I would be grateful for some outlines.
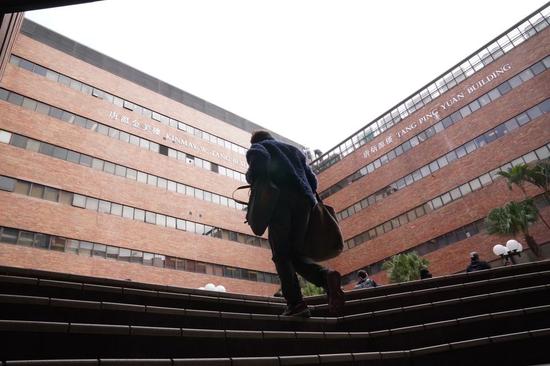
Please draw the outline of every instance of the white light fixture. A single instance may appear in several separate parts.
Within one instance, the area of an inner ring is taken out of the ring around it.
[[[506,244],[506,248],[511,252],[515,252],[519,253],[522,252],[523,247],[522,246],[519,242],[513,239],[509,240],[508,240]]]
[[[493,253],[497,256],[503,256],[507,254],[509,249],[503,245],[499,244],[498,244],[493,247]]]

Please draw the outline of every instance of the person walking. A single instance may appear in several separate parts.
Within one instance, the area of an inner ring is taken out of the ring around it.
[[[476,252],[472,252],[471,251],[470,256],[471,261],[466,270],[466,272],[471,272],[481,270],[490,269],[491,267],[488,263],[479,259],[479,254]]]
[[[421,268],[419,273],[420,275],[420,279],[425,279],[432,278],[432,274],[430,272],[428,268],[424,267],[425,268]]]
[[[341,275],[336,271],[330,270],[299,254],[296,249],[303,243],[307,231],[310,212],[316,202],[315,193],[317,186],[317,179],[306,161],[305,155],[297,148],[289,144],[276,140],[266,131],[256,131],[251,138],[251,146],[247,152],[246,156],[249,167],[245,177],[252,186],[257,178],[267,176],[279,189],[279,197],[268,225],[268,238],[272,252],[272,258],[281,283],[282,294],[286,301],[287,305],[282,315],[307,317],[311,315],[309,308],[303,299],[297,274],[317,286],[325,289],[328,297],[329,310],[336,315],[343,309],[345,301],[344,294],[341,288]]]
[[[372,279],[369,278],[368,273],[364,270],[359,270],[357,274],[358,280],[358,281],[354,287],[354,289],[372,288],[377,287],[377,283]]]

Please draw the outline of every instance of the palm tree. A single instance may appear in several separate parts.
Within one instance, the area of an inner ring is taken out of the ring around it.
[[[518,186],[524,194],[524,199],[527,199],[528,197],[525,187],[525,183],[530,183],[537,186],[545,191],[545,195],[546,199],[550,200],[549,192],[550,180],[550,163],[548,159],[540,161],[532,168],[525,164],[521,164],[515,165],[508,169],[508,171],[499,171],[497,174],[507,179],[507,185],[511,191],[514,185]],[[538,216],[548,229],[550,226],[542,216]]]
[[[313,284],[309,282],[305,281],[304,285],[301,289],[303,296],[310,296],[321,295],[325,293],[324,289]]]
[[[507,184],[509,189],[512,191],[513,185],[517,185],[521,190],[524,194],[524,196],[528,196],[527,195],[524,185],[528,180],[529,175],[530,177],[530,167],[526,164],[519,164],[511,167],[506,171],[499,171],[497,174],[507,179]]]
[[[535,185],[544,190],[544,193],[547,200],[550,201],[550,159],[545,159],[538,162],[532,169],[529,170],[527,180],[531,183]]]
[[[420,256],[415,252],[408,253],[403,253],[392,256],[388,261],[384,262],[382,268],[388,272],[391,283],[397,283],[420,279],[420,270],[428,266],[429,262],[428,260]]]
[[[487,217],[486,222],[487,230],[489,234],[495,234],[507,236],[510,235],[516,236],[517,234],[522,233],[528,246],[537,257],[541,258],[541,252],[538,244],[529,232],[529,226],[537,221],[538,211],[531,198],[520,202],[511,202],[503,207],[493,209]]]

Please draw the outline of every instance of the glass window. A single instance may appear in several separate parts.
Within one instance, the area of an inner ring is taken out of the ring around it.
[[[417,218],[420,217],[424,216],[426,212],[425,211],[424,206],[420,206],[415,209],[415,214]]]
[[[431,174],[429,167],[430,166],[425,166],[421,168],[420,171],[423,177],[425,177]]]
[[[485,186],[492,183],[492,180],[489,173],[488,173],[479,177],[479,179],[482,185]]]
[[[127,206],[123,206],[123,212],[122,216],[125,218],[133,219],[134,217],[134,208],[132,207]]]
[[[155,186],[157,185],[157,180],[158,180],[156,176],[149,174],[148,173],[147,180],[147,184]]]
[[[78,164],[80,160],[80,154],[76,152],[72,151],[69,151],[67,155],[67,161],[69,161]]]
[[[30,232],[24,231],[20,231],[19,236],[17,243],[19,245],[28,246],[32,246],[33,244],[34,238],[34,234]]]
[[[166,216],[166,226],[170,228],[176,228],[176,219],[173,217]]]
[[[113,259],[117,259],[118,257],[119,251],[119,247],[107,246],[106,253],[106,258]]]
[[[533,161],[537,160],[536,154],[534,152],[530,152],[523,157],[526,163],[529,163]]]
[[[144,222],[145,220],[145,211],[140,209],[135,208],[134,211],[134,220]]]
[[[126,177],[130,179],[135,180],[137,179],[137,171],[133,169],[129,168],[127,168],[126,171]]]
[[[16,183],[16,181],[15,179],[3,176],[0,176],[0,190],[8,191],[10,192],[14,191]]]
[[[143,255],[143,264],[146,265],[152,265],[153,261],[154,255],[155,254],[151,253],[144,252]],[[134,254],[134,251],[132,251],[132,254]]]
[[[107,201],[101,200],[99,202],[99,212],[104,213],[110,213],[111,207],[111,203]]]
[[[16,94],[12,92],[12,93],[9,94],[7,101],[15,105],[21,106],[23,102],[23,96]]]
[[[131,251],[129,250],[130,249],[120,248],[118,256],[118,259],[122,261],[126,261],[129,262],[130,260],[131,255]]]
[[[107,126],[100,124],[99,124],[97,128],[97,132],[106,136],[108,135],[109,129]]]
[[[446,193],[441,196],[441,197],[443,204],[447,204],[452,201],[451,196],[449,193]]]
[[[81,195],[75,194],[73,194],[73,200],[72,205],[76,207],[86,208],[86,197]]]
[[[15,192],[19,194],[28,195],[30,191],[31,184],[28,182],[21,181],[17,181],[15,185],[14,193]]]
[[[0,142],[8,144],[9,143],[12,136],[12,134],[6,131],[0,130]]]
[[[116,165],[115,168],[115,175],[123,177],[127,176],[126,175],[126,168],[120,165]]]
[[[71,240],[67,240],[65,247],[65,251],[68,252],[76,254],[78,253],[79,241],[70,239]]]
[[[45,188],[44,195],[44,199],[55,202],[57,202],[59,197],[59,190],[54,188],[46,187]]]
[[[112,174],[116,173],[115,172],[116,167],[113,163],[105,161],[104,164],[103,170],[107,173]]]
[[[130,135],[130,141],[129,139],[130,144],[132,144],[138,146],[139,146],[140,141],[139,137],[138,137],[134,135]]]
[[[147,181],[147,174],[139,171],[137,173],[137,181],[142,183],[146,183]]]
[[[33,183],[31,189],[30,196],[38,198],[42,198],[44,193],[45,188],[44,186],[39,184]]]
[[[88,196],[86,200],[86,204],[85,208],[93,211],[97,211],[99,206],[99,200],[94,198],[89,197]]]
[[[471,192],[472,191],[468,183],[462,184],[459,188],[462,195],[465,195]]]
[[[473,112],[479,109],[481,106],[478,100],[473,100],[475,101],[472,101],[469,105],[470,108],[472,112]]]
[[[23,102],[22,103],[22,107],[23,107],[32,111],[34,111],[35,110],[37,106],[37,102],[34,100],[28,98],[24,98]]]
[[[499,91],[501,95],[503,95],[509,92],[512,88],[508,82],[503,82],[498,88]]]
[[[465,144],[465,149],[468,154],[472,152],[476,149],[476,145],[474,141],[471,141]]]
[[[530,119],[533,120],[543,114],[542,113],[542,112],[538,106],[535,106],[527,111],[527,113]]]
[[[88,242],[84,241],[80,241],[79,245],[78,254],[79,255],[87,256],[91,256],[93,248],[93,243]]]
[[[145,222],[152,224],[155,224],[156,222],[156,217],[155,213],[147,211],[145,215]]]
[[[166,226],[166,216],[161,214],[156,214],[156,225],[161,226]]]
[[[5,243],[14,244],[17,242],[17,239],[19,231],[15,229],[7,228],[3,228],[1,235],[0,241]]]
[[[452,200],[455,200],[461,198],[461,194],[459,188],[454,188],[450,193]]]
[[[414,220],[416,219],[416,215],[414,210],[410,210],[412,211],[407,212],[407,217],[409,221],[409,222]]]
[[[93,245],[93,249],[92,256],[96,257],[100,257],[105,258],[106,256],[106,254],[107,246],[102,244],[94,243]]]
[[[443,202],[441,198],[439,197],[437,197],[431,201],[434,209],[437,209],[443,206]]]
[[[27,138],[23,136],[14,134],[12,136],[10,144],[14,146],[19,147],[25,149],[27,144]]]
[[[94,158],[92,160],[92,168],[99,170],[103,170],[103,166],[104,164],[103,160],[98,159]]]
[[[460,158],[466,155],[466,150],[464,146],[462,146],[456,149],[456,154],[458,158]]]
[[[519,74],[519,76],[523,82],[524,82],[530,79],[534,76],[533,72],[529,69],[527,69],[523,71]]]
[[[451,151],[445,156],[447,161],[450,163],[456,160],[457,158],[457,156],[455,151]]]
[[[118,216],[122,216],[122,210],[123,206],[119,204],[115,203],[111,203],[111,214],[114,215]]]
[[[481,188],[481,183],[479,179],[475,179],[469,182],[472,190],[473,191],[474,191]]]
[[[131,253],[131,255],[130,262],[135,263],[142,263],[143,259],[143,252],[141,251],[132,250]]]
[[[65,251],[66,238],[56,237],[54,237],[51,241],[50,249],[55,251],[59,251],[61,252]]]
[[[543,146],[535,151],[536,154],[540,160],[547,158],[550,156],[550,151],[547,146]]]
[[[92,158],[89,156],[82,154],[81,153],[80,160],[80,164],[86,166],[91,167],[92,165]]]

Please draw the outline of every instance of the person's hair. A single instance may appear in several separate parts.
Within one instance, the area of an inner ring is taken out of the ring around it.
[[[479,258],[479,254],[476,252],[471,252],[470,254],[470,258],[473,260],[478,260]]]
[[[252,135],[250,141],[250,143],[257,143],[266,140],[272,140],[274,139],[272,135],[268,132],[263,130],[258,130],[260,131],[255,131]]]
[[[359,270],[357,273],[357,276],[364,279],[368,277],[368,276],[367,272],[363,270]]]

